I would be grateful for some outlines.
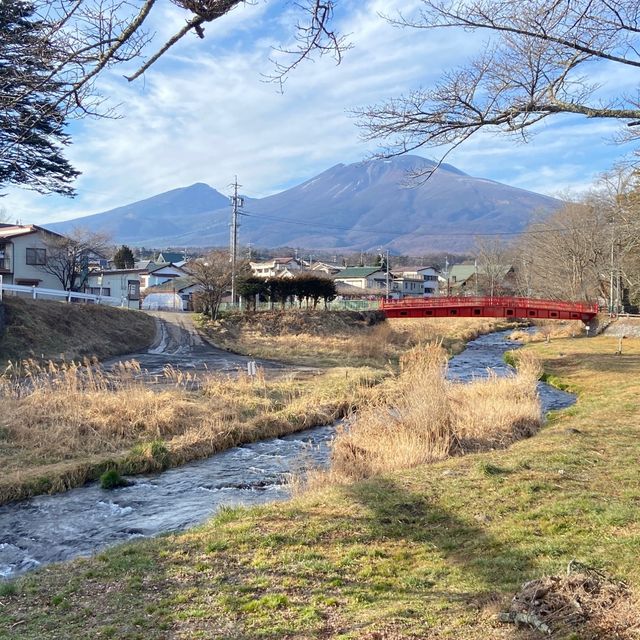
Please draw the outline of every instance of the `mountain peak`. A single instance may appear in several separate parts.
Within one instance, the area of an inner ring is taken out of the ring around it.
[[[338,164],[294,187],[264,198],[252,200],[249,215],[243,219],[239,241],[265,247],[290,246],[311,249],[354,251],[388,248],[397,253],[421,253],[435,250],[466,251],[474,244],[474,234],[507,232],[516,233],[524,229],[534,211],[554,211],[561,203],[557,200],[488,180],[475,178],[448,164],[437,165],[435,161],[414,155],[387,158],[374,158],[350,164]],[[181,246],[226,246],[228,242],[229,199],[200,181],[187,187],[176,189],[100,214],[47,226],[62,233],[79,224],[110,233],[117,243],[152,246],[171,246],[178,238]],[[410,183],[411,172],[423,173],[438,167],[429,179]]]

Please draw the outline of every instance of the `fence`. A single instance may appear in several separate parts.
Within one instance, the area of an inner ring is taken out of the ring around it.
[[[0,302],[4,292],[10,292],[20,294],[27,294],[33,299],[55,298],[59,299],[63,299],[67,302],[74,300],[84,301],[85,303],[102,304],[113,306],[127,306],[126,298],[121,299],[108,296],[103,296],[67,291],[40,288],[35,286],[15,285],[10,285],[2,282],[2,278],[0,275]]]
[[[328,303],[328,310],[352,310],[356,311],[375,310],[379,308],[379,300],[335,300]],[[259,310],[267,310],[271,309],[278,310],[282,308],[279,302],[272,304],[268,302],[260,302],[255,309]],[[220,310],[224,311],[232,309],[242,309],[246,308],[246,301],[238,307],[225,302],[220,304]],[[287,303],[285,309],[299,309],[298,301],[294,303]],[[318,310],[324,310],[324,303],[320,301],[317,307]],[[303,303],[302,310],[306,309],[306,305]]]

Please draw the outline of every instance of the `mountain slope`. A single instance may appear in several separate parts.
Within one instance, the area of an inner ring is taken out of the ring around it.
[[[449,165],[443,165],[427,180],[410,182],[409,172],[426,172],[435,166],[433,162],[417,156],[404,156],[388,160],[373,160],[347,165],[340,164],[297,186],[262,199],[247,199],[241,220],[240,241],[266,247],[291,246],[311,249],[366,250],[382,246],[401,253],[417,253],[429,250],[463,251],[474,244],[474,233],[520,232],[536,212],[551,212],[561,204],[555,199],[487,180],[470,176]],[[227,244],[230,213],[227,199],[206,185],[197,184],[104,213],[50,226],[54,230],[63,232],[71,226],[80,224],[110,231],[117,242],[155,246],[222,246]]]

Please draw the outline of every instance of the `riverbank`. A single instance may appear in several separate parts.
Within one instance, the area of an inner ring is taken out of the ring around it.
[[[317,425],[328,424],[344,416],[373,394],[373,389],[385,376],[384,371],[365,368],[337,368],[322,372],[294,373],[268,380],[261,376],[196,375],[168,369],[155,388],[136,378],[139,371],[136,363],[128,363],[113,373],[106,373],[99,368],[73,365],[39,367],[34,363],[27,363],[17,379],[7,376],[0,377],[0,388],[3,398],[3,414],[0,420],[0,464],[4,470],[0,482],[0,504],[40,494],[61,492],[97,479],[109,469],[123,475],[157,472],[208,456],[239,444],[287,434]]]
[[[153,342],[156,330],[153,318],[144,313],[101,305],[73,304],[44,300],[35,300],[5,295],[4,304],[6,326],[4,332],[0,332],[0,367],[4,367],[9,360],[16,362],[30,358],[41,360],[70,360],[85,357],[98,357],[99,359],[146,349]]]
[[[0,379],[4,410],[0,420],[0,463],[5,471],[0,480],[0,504],[44,493],[62,492],[100,478],[108,469],[126,475],[160,471],[199,459],[238,444],[281,435],[335,421],[375,395],[372,387],[394,371],[393,364],[407,345],[437,341],[459,350],[466,339],[503,327],[502,321],[491,320],[382,322],[373,326],[360,314],[275,312],[251,331],[265,353],[281,354],[286,345],[298,345],[310,359],[330,367],[321,371],[284,374],[272,379],[204,375],[196,376],[167,367],[155,388],[138,380],[139,369],[134,361],[118,367],[113,374],[72,364],[43,366],[34,361],[23,364],[21,370],[10,369]],[[357,363],[358,367],[344,367],[349,363]]]
[[[522,326],[518,322],[490,318],[405,319],[385,320],[380,312],[337,311],[333,312],[290,309],[286,311],[263,311],[245,314],[229,314],[214,322],[200,316],[198,323],[200,330],[211,343],[218,347],[254,357],[272,359],[292,364],[311,366],[364,366],[383,367],[390,363],[395,366],[404,352],[412,347],[438,341],[451,354],[459,353],[469,341],[482,334]]]
[[[210,523],[189,532],[110,549],[93,559],[48,568],[1,587],[0,637],[33,638],[189,638],[202,637],[249,638],[394,638],[522,639],[533,636],[497,622],[495,615],[521,583],[545,574],[562,573],[573,558],[625,580],[636,590],[640,585],[640,570],[636,561],[640,543],[640,481],[638,474],[640,407],[640,340],[627,339],[623,356],[616,356],[617,339],[601,337],[539,344],[532,347],[544,360],[545,369],[579,394],[577,405],[553,416],[534,438],[521,441],[504,450],[470,455],[315,492],[285,503],[250,509],[224,509]],[[594,622],[555,637],[590,639],[614,636]]]

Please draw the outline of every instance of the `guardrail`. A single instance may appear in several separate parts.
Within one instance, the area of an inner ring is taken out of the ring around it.
[[[3,283],[0,276],[0,300],[2,300],[3,291],[28,294],[34,299],[49,297],[65,299],[68,303],[74,300],[80,300],[87,303],[102,304],[112,306],[126,306],[126,298],[117,298],[109,296],[102,296],[77,292],[47,289],[41,288],[35,286],[13,285]]]

